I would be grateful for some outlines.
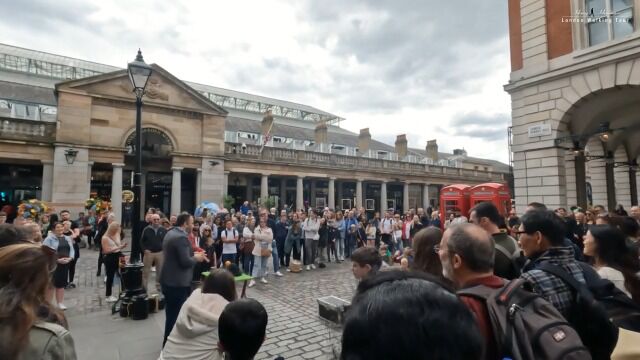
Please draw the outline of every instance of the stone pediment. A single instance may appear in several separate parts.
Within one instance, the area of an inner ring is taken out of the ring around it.
[[[156,64],[152,64],[153,71],[147,85],[144,100],[145,104],[150,105],[155,104],[183,110],[220,115],[226,115],[226,110],[211,101],[203,95]],[[88,95],[106,98],[135,100],[135,96],[132,91],[132,87],[126,69],[76,80],[67,81],[56,84],[56,92],[80,92]]]

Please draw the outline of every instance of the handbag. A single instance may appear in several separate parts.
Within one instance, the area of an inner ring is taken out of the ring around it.
[[[253,241],[245,241],[240,244],[240,249],[243,254],[248,255],[252,254],[255,244]]]
[[[320,237],[319,233],[316,233],[313,237],[312,239],[316,241],[320,239]]]
[[[272,250],[271,250],[267,248],[262,248],[261,251],[261,257],[265,257],[273,255],[272,254]]]

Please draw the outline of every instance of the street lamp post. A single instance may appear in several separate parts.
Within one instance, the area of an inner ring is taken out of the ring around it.
[[[152,68],[145,62],[139,49],[137,55],[134,61],[128,64],[128,74],[133,87],[133,91],[136,96],[136,124],[134,149],[135,153],[135,168],[133,178],[134,205],[132,223],[132,250],[130,260],[130,264],[139,261],[141,249],[139,243],[143,219],[141,219],[142,161],[142,133],[141,118],[142,98],[144,95],[147,82],[152,72]]]

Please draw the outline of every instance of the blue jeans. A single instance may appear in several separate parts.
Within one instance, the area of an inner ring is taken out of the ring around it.
[[[255,267],[254,265],[252,276],[256,279],[260,277],[264,278],[266,277],[267,267],[269,259],[269,256],[254,256],[255,260]]]
[[[272,249],[273,267],[274,273],[279,271],[280,267],[279,257],[278,250],[277,242],[274,239],[272,242]]]
[[[225,262],[228,261],[230,261],[233,265],[235,262],[236,258],[236,254],[225,254],[223,253],[221,257],[221,267],[224,268]]]
[[[162,291],[165,298],[165,315],[166,317],[163,343],[163,347],[174,326],[181,308],[183,304],[189,296],[191,291],[191,287],[173,287],[162,285]]]
[[[254,265],[254,256],[251,254],[243,254],[243,262],[242,264],[243,272],[248,275],[251,275]]]
[[[344,258],[345,254],[345,236],[341,231],[340,234],[338,238],[336,238],[336,256],[339,258]]]

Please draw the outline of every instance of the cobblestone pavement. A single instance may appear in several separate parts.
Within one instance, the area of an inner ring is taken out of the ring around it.
[[[254,287],[247,289],[247,296],[258,300],[266,307],[269,317],[266,339],[256,359],[272,359],[279,355],[289,359],[331,359],[340,341],[340,327],[318,316],[317,298],[332,295],[345,299],[352,297],[356,284],[350,270],[350,261],[339,264],[331,263],[325,268],[297,274],[283,272],[285,277],[268,276],[269,284],[258,284]],[[81,249],[81,256],[77,266],[76,279],[77,288],[65,291],[65,303],[69,308],[66,313],[75,342],[79,359],[102,360],[112,359],[143,360],[157,359],[160,351],[164,326],[164,312],[150,315],[148,319],[139,321],[120,318],[118,314],[111,315],[111,305],[105,302],[103,276],[96,277],[97,251]],[[119,282],[115,281],[114,294],[118,292]]]

